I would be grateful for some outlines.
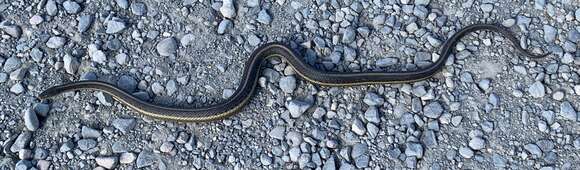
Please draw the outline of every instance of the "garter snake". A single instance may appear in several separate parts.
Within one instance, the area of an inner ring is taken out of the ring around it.
[[[276,56],[285,60],[298,74],[302,78],[312,83],[327,86],[349,86],[388,83],[401,83],[419,81],[431,77],[443,68],[453,48],[461,38],[469,33],[480,30],[486,30],[499,33],[510,41],[518,52],[525,56],[533,58],[538,58],[546,56],[547,54],[539,55],[533,54],[521,47],[517,38],[509,31],[503,27],[491,24],[474,24],[461,29],[444,42],[440,48],[440,57],[432,64],[424,68],[413,71],[385,72],[329,72],[317,70],[303,61],[299,54],[284,44],[278,43],[268,43],[261,46],[252,52],[244,67],[243,72],[242,80],[233,95],[224,101],[218,104],[196,108],[179,108],[169,107],[153,104],[142,100],[124,91],[112,84],[101,81],[91,80],[74,82],[52,87],[38,95],[39,100],[46,99],[65,92],[84,89],[100,90],[110,95],[117,100],[142,114],[156,118],[175,121],[201,122],[224,119],[239,111],[243,106],[247,104],[256,90],[261,73],[262,65],[267,58]]]

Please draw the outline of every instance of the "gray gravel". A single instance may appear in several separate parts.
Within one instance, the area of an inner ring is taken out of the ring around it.
[[[574,169],[580,161],[580,114],[580,56],[578,52],[580,33],[580,11],[577,1],[557,1],[535,0],[524,3],[516,1],[346,0],[289,1],[231,0],[132,1],[33,0],[29,1],[0,1],[0,89],[0,147],[0,169],[318,169]],[[552,53],[544,59],[531,59],[516,52],[505,37],[484,30],[468,34],[459,42],[442,70],[431,78],[416,82],[340,87],[319,86],[305,80],[283,59],[272,57],[264,63],[255,94],[239,112],[226,119],[207,123],[179,123],[155,119],[139,114],[107,94],[88,90],[68,92],[49,100],[38,100],[35,96],[48,87],[78,80],[101,80],[113,84],[143,100],[164,106],[194,108],[218,104],[235,94],[246,61],[251,53],[262,44],[276,42],[287,44],[307,63],[318,70],[337,72],[376,72],[410,71],[425,68],[438,59],[441,46],[454,32],[473,23],[498,23],[513,31],[521,46],[535,53]]]

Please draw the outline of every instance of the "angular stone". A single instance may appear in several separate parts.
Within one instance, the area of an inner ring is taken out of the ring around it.
[[[304,101],[298,100],[292,100],[288,102],[287,102],[286,106],[290,113],[293,118],[297,118],[301,116],[312,104]]]
[[[423,108],[423,112],[424,116],[435,119],[439,118],[441,114],[442,114],[444,110],[440,103],[438,102],[433,102],[427,105]]]

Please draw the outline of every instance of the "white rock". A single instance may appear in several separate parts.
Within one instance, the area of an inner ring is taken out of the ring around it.
[[[118,162],[118,158],[116,157],[96,157],[95,160],[97,164],[98,165],[108,169],[112,169],[117,163]]]
[[[88,47],[88,53],[91,58],[92,61],[102,64],[106,64],[105,63],[107,60],[107,58],[104,52],[98,49],[97,45],[93,44],[90,44]]]
[[[53,49],[59,48],[63,47],[66,42],[66,39],[63,37],[55,36],[50,38],[49,38],[47,42],[46,41],[46,46]]]
[[[175,54],[177,50],[177,44],[176,40],[172,37],[170,37],[162,40],[156,45],[156,49],[158,53],[162,56],[170,56]]]
[[[233,3],[234,3],[233,0],[225,0],[222,2],[222,6],[220,8],[220,13],[226,18],[230,19],[235,17],[236,15],[236,10]]]
[[[64,54],[66,55],[63,58],[64,68],[67,73],[75,75],[77,71],[80,64],[77,58],[74,57],[68,54]]]

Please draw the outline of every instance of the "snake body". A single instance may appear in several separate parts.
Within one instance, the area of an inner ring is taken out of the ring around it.
[[[447,40],[443,44],[440,49],[440,56],[434,63],[427,67],[413,71],[397,72],[329,72],[317,70],[303,61],[299,54],[282,43],[268,43],[261,46],[254,50],[245,64],[243,72],[242,80],[233,95],[224,101],[218,104],[196,108],[179,108],[169,107],[153,104],[142,100],[119,88],[112,84],[106,82],[91,80],[74,82],[52,87],[39,94],[38,99],[47,99],[65,92],[84,89],[99,90],[111,95],[115,99],[135,110],[140,113],[156,118],[175,121],[196,122],[203,122],[224,119],[238,112],[244,106],[248,103],[258,87],[258,80],[261,74],[262,65],[267,58],[277,56],[289,63],[300,77],[312,83],[327,86],[346,86],[391,83],[401,83],[419,81],[431,77],[443,68],[453,48],[461,38],[469,33],[480,30],[487,30],[499,33],[509,40],[514,46],[516,50],[525,56],[533,58],[538,58],[546,56],[548,54],[538,55],[532,54],[519,45],[518,40],[511,32],[500,26],[489,24],[474,24],[466,27],[460,30]]]

